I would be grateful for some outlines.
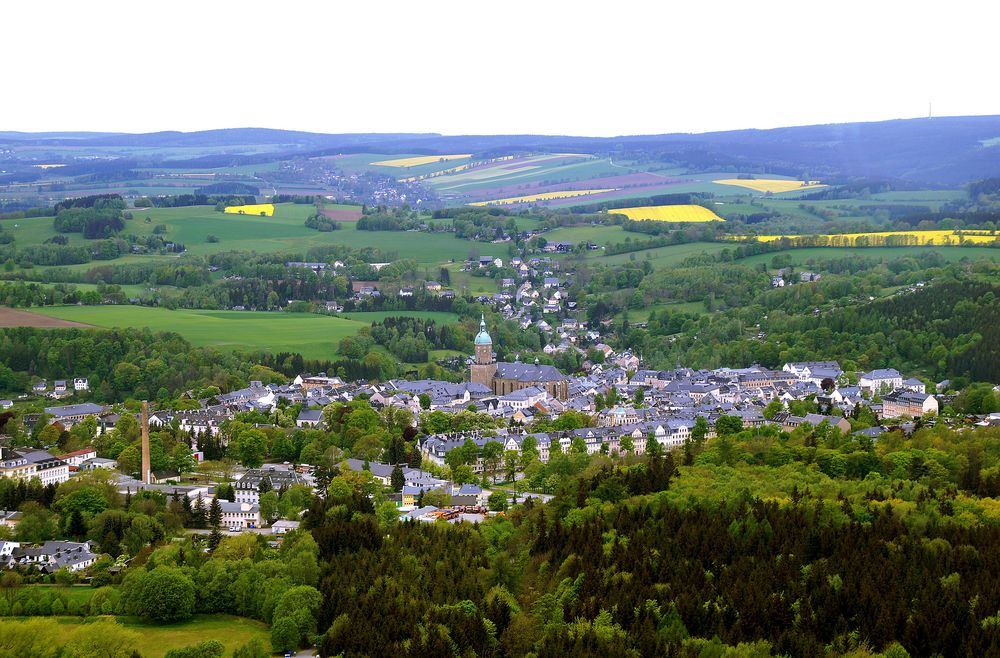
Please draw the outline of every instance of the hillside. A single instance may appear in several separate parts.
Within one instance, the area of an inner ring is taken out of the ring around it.
[[[119,148],[118,158],[136,157],[131,149],[198,149],[199,155],[143,152],[142,161],[147,165],[159,162],[164,166],[233,166],[346,153],[405,153],[438,154],[466,152],[485,157],[516,152],[565,152],[618,155],[650,162],[668,162],[698,171],[725,169],[830,178],[878,178],[954,187],[995,173],[1000,162],[1000,146],[993,144],[1000,135],[1000,116],[974,116],[789,127],[766,130],[741,130],[695,134],[666,134],[599,138],[576,136],[515,135],[362,134],[327,134],[254,128],[212,130],[188,133],[160,132],[143,134],[31,133],[0,132],[0,145],[26,154],[36,150],[72,148],[82,154],[98,150],[105,158]]]

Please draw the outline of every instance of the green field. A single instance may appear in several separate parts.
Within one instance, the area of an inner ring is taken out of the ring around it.
[[[303,259],[310,248],[323,245],[340,244],[356,248],[377,247],[383,252],[401,258],[412,258],[421,264],[440,264],[453,260],[464,260],[473,250],[482,255],[506,256],[507,245],[486,243],[472,243],[448,233],[357,231],[355,222],[340,222],[341,230],[321,232],[303,226],[306,217],[313,212],[313,206],[300,204],[278,204],[273,217],[265,217],[219,213],[209,206],[140,209],[133,211],[134,218],[126,222],[125,232],[141,236],[150,235],[159,223],[167,226],[164,238],[184,243],[188,254],[204,256],[222,251],[242,250],[264,253],[285,252]],[[38,244],[55,235],[52,217],[21,220],[4,220],[0,225],[14,236],[18,245]],[[98,265],[185,258],[181,256],[126,256],[110,261],[96,261],[68,267],[73,270],[84,271]],[[68,234],[69,244],[85,244],[81,234]],[[217,243],[206,242],[210,234],[220,239]]]
[[[674,245],[596,258],[589,261],[593,264],[617,265],[629,262],[641,263],[642,261],[649,260],[655,268],[678,265],[685,259],[691,256],[704,253],[715,254],[730,246],[726,244],[710,242],[695,242],[690,243]]]
[[[932,252],[941,254],[948,262],[956,262],[965,258],[971,259],[986,258],[1000,261],[1000,249],[983,247],[815,247],[791,249],[755,255],[736,261],[741,264],[748,265],[763,263],[769,264],[777,254],[786,254],[791,256],[793,264],[800,265],[812,260],[824,260],[852,256],[888,259],[919,255]]]
[[[343,338],[355,334],[361,327],[368,326],[369,322],[305,313],[257,312],[190,310],[172,310],[134,306],[61,306],[32,309],[38,313],[104,328],[123,327],[148,327],[155,331],[177,332],[195,345],[238,350],[260,350],[275,353],[285,351],[301,353],[306,359],[335,359],[337,343]]]
[[[241,617],[220,614],[218,615],[197,615],[190,621],[173,624],[151,624],[127,617],[117,617],[118,622],[126,628],[139,632],[141,639],[140,645],[136,648],[144,658],[162,658],[168,651],[192,645],[205,640],[213,639],[222,642],[226,649],[225,655],[231,655],[234,650],[254,638],[259,638],[266,650],[271,648],[269,627],[261,622]],[[83,625],[90,622],[78,617],[58,617],[58,623],[67,627]]]

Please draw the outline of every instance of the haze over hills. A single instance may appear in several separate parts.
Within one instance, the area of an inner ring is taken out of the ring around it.
[[[98,149],[106,156],[124,148],[119,156],[144,166],[207,166],[255,164],[288,158],[365,152],[435,154],[466,152],[484,156],[520,151],[569,151],[673,162],[685,167],[767,171],[786,175],[832,178],[879,178],[925,184],[956,186],[995,174],[1000,166],[1000,116],[995,115],[819,125],[760,130],[741,130],[695,134],[636,135],[607,138],[543,135],[445,135],[426,133],[325,134],[260,128],[221,129],[187,133],[169,131],[140,134],[120,134],[73,132],[26,133],[0,132],[0,144],[15,154],[24,150],[51,147],[71,147],[84,153],[89,149]],[[158,154],[154,149],[202,149],[197,159],[177,152]],[[249,146],[268,147],[247,153],[236,148]],[[140,154],[128,149],[144,149]]]

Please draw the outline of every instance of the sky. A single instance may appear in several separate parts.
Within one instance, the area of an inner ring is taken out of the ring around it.
[[[446,134],[565,134],[593,136],[694,132],[923,117],[932,105],[934,116],[1000,114],[1000,85],[994,84],[995,32],[1000,3],[962,0],[939,2],[880,0],[825,2],[744,1],[737,2],[504,0],[339,2],[187,0],[142,5],[131,2],[12,2],[4,4],[0,53],[0,130],[137,132],[262,127],[332,133],[367,132],[434,132]]]

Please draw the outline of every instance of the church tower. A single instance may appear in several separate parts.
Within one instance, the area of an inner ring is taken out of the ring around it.
[[[492,340],[486,329],[485,319],[483,315],[481,318],[480,331],[475,338],[475,363],[470,366],[470,382],[482,384],[492,390],[493,382],[497,369],[497,365],[493,357],[493,347]]]

